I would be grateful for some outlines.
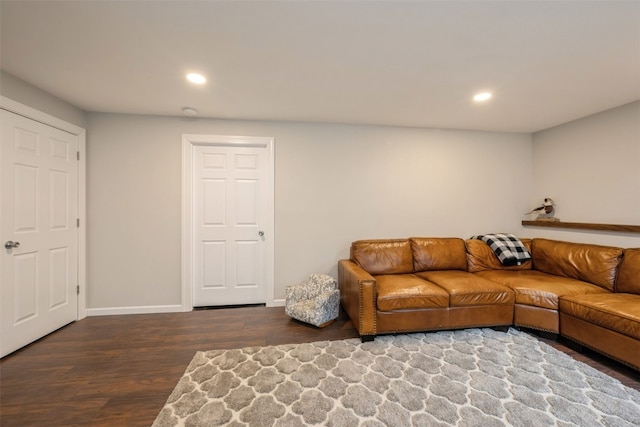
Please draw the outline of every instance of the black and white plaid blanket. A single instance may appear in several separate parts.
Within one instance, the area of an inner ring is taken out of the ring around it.
[[[472,236],[472,239],[478,239],[488,244],[503,265],[508,266],[520,265],[532,258],[530,254],[524,245],[517,237],[512,234],[499,233],[497,234],[489,234]]]

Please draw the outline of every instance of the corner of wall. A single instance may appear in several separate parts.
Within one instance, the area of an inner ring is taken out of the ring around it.
[[[86,129],[87,123],[85,112],[79,108],[5,71],[0,70],[0,95],[70,123]]]

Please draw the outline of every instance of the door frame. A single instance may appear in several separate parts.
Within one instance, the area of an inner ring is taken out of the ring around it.
[[[193,149],[195,145],[248,147],[261,147],[266,149],[268,158],[267,162],[266,205],[266,224],[264,224],[263,229],[268,237],[265,241],[266,265],[266,306],[274,306],[274,240],[275,180],[275,161],[274,150],[275,141],[273,137],[190,134],[182,134],[182,287],[181,298],[183,311],[189,311],[193,310],[192,277],[193,256],[192,251],[193,240],[192,223],[192,205]]]
[[[87,315],[86,250],[86,135],[85,129],[56,117],[3,96],[0,96],[0,108],[7,111],[67,132],[78,137],[78,150],[79,154],[78,173],[78,217],[79,221],[78,234],[78,272],[77,270],[79,293],[76,320],[84,319]]]

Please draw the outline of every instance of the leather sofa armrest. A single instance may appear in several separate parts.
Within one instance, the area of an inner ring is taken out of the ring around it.
[[[375,336],[377,333],[376,320],[376,280],[367,272],[352,261],[347,259],[338,261],[338,279],[341,303],[357,330],[360,336]]]

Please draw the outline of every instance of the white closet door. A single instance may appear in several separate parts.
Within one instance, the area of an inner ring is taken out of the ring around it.
[[[0,340],[0,356],[6,355],[77,319],[78,305],[77,287],[78,283],[78,163],[77,156],[79,140],[77,136],[1,109],[0,192],[1,206],[0,217],[1,249]]]
[[[267,199],[267,149],[263,147],[248,146],[195,145],[193,149],[192,210],[193,238],[193,306],[212,306],[266,303],[266,259],[264,225],[266,221]]]

